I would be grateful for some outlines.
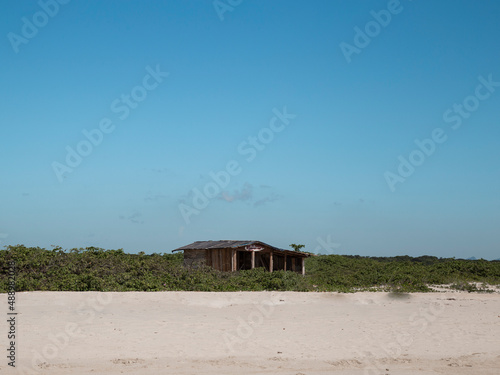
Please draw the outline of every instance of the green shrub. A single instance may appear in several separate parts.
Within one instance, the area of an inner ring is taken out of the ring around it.
[[[16,261],[16,286],[18,291],[172,291],[261,291],[265,290],[288,291],[327,291],[350,292],[361,290],[383,290],[395,292],[427,292],[429,284],[453,284],[451,288],[473,292],[480,291],[489,292],[485,285],[500,285],[500,262],[481,260],[464,260],[448,259],[426,256],[415,258],[400,256],[391,258],[330,255],[317,256],[306,259],[306,277],[292,271],[276,271],[271,273],[262,268],[233,272],[220,272],[208,267],[192,269],[183,267],[183,253],[167,254],[155,253],[148,255],[143,252],[136,254],[125,253],[122,249],[108,250],[93,247],[65,250],[58,247],[51,250],[17,245],[0,250],[0,292],[7,292],[7,266],[10,261]],[[478,289],[472,282],[486,283]]]

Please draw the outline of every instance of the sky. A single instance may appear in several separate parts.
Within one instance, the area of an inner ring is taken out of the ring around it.
[[[399,255],[499,259],[500,180],[500,2],[493,0],[394,1],[202,0],[141,1],[11,0],[0,2],[0,119],[2,134],[0,152],[0,246],[23,244],[27,246],[74,248],[93,246],[130,252],[163,253],[198,240],[258,240],[283,249],[295,242],[313,253],[382,256]]]

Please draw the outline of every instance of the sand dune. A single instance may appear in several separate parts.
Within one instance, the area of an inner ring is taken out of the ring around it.
[[[500,294],[474,294],[453,292],[401,295],[382,293],[358,293],[354,294],[275,292],[207,293],[198,292],[115,293],[30,292],[17,294],[17,310],[16,371],[8,367],[5,355],[0,362],[0,372],[35,374],[283,374],[300,375],[333,374],[500,374]],[[0,327],[5,344],[8,328],[5,318]]]

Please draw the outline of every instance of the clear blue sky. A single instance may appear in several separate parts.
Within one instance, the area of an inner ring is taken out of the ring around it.
[[[197,240],[255,239],[286,249],[290,243],[302,243],[312,252],[389,256],[396,255],[499,258],[500,181],[500,1],[331,1],[259,0],[181,1],[31,1],[9,0],[0,2],[0,62],[2,146],[0,150],[0,245],[124,248],[127,252],[165,252]],[[210,174],[221,172],[218,186]]]

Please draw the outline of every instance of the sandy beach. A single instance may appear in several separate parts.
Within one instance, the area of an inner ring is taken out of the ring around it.
[[[453,292],[419,294],[361,293],[349,294],[327,293],[261,292],[219,293],[189,292],[125,293],[24,292],[16,294],[16,342],[15,347],[16,369],[11,368],[4,354],[0,363],[0,373],[55,374],[277,374],[303,375],[326,374],[487,374],[496,375],[500,373],[500,294],[480,294]],[[7,319],[2,319],[1,328],[4,348],[9,344]],[[1,294],[2,304],[7,317],[7,295]]]

